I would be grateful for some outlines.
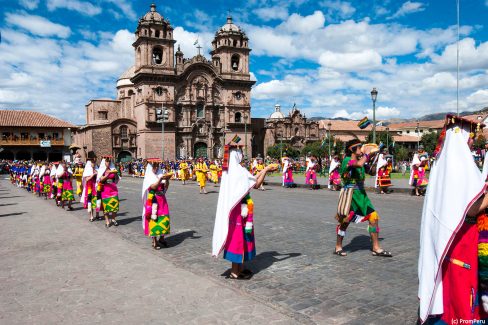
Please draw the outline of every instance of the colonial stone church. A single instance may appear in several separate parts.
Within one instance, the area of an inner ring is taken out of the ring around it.
[[[204,156],[212,158],[221,157],[223,153],[223,146],[236,134],[242,139],[240,143],[247,145],[247,154],[251,157],[251,115],[250,98],[251,88],[255,81],[250,81],[249,64],[250,50],[246,34],[228,17],[226,23],[216,33],[213,41],[210,60],[199,54],[190,59],[184,58],[184,53],[178,48],[175,53],[175,41],[173,37],[173,28],[168,20],[156,11],[156,5],[152,4],[149,11],[139,21],[135,33],[136,39],[133,45],[135,53],[135,64],[122,74],[117,83],[117,100],[93,99],[86,106],[87,124],[80,128],[74,136],[74,143],[80,148],[78,152],[85,157],[99,157],[103,155],[110,154],[119,159],[162,157],[164,141],[164,159],[196,157]],[[166,111],[164,131],[157,114]]]

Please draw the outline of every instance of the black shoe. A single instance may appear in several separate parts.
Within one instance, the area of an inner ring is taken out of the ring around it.
[[[113,226],[118,226],[119,225],[116,220],[113,220],[112,222]]]

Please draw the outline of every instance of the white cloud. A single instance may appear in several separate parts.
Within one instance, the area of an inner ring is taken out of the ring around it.
[[[288,10],[286,7],[280,6],[276,6],[274,7],[267,7],[255,9],[253,12],[262,20],[264,21],[279,20],[283,20],[287,19],[288,15]]]
[[[20,0],[20,5],[27,9],[32,10],[37,9],[37,8],[39,4],[40,0]]]
[[[365,51],[354,53],[336,53],[328,51],[321,54],[319,59],[319,63],[325,67],[340,70],[352,71],[363,70],[368,70],[375,69],[381,66],[382,61],[382,57],[376,51],[372,50],[363,50]]]
[[[407,2],[403,3],[396,13],[389,17],[391,19],[401,17],[412,13],[424,11],[425,9],[424,4],[420,2],[405,1]]]
[[[211,47],[211,42],[214,36],[212,33],[204,32],[200,33],[196,33],[190,32],[181,27],[176,27],[173,32],[174,38],[177,41],[176,46],[180,45],[182,51],[185,57],[192,57],[198,54],[198,50],[194,44],[198,37],[198,43],[202,46],[201,54],[204,55],[210,51]]]
[[[484,69],[488,68],[488,60],[486,59],[488,56],[488,41],[481,43],[477,46],[474,39],[470,38],[465,38],[460,41],[459,48],[459,55],[460,69],[464,70],[475,69]],[[446,47],[440,55],[432,54],[432,61],[437,64],[440,68],[449,69],[454,69],[456,66],[456,56],[457,48],[456,44],[451,44]]]
[[[469,104],[475,105],[479,105],[484,107],[488,107],[488,89],[481,89],[469,95],[466,99]]]
[[[70,43],[62,39],[52,38],[41,38],[10,29],[5,29],[2,33],[3,39],[0,45],[0,89],[0,107],[17,108],[24,107],[54,115],[74,123],[84,123],[86,113],[84,106],[90,99],[104,97],[113,97],[115,93],[115,82],[119,75],[134,63],[134,52],[131,45],[133,41],[133,34],[126,30],[120,30],[108,37],[109,33],[105,33],[98,44],[84,41]],[[30,48],[36,51],[25,51]]]
[[[312,15],[304,16],[295,13],[288,17],[288,19],[277,27],[278,29],[283,31],[292,33],[305,34],[321,28],[324,26],[325,20],[324,14],[320,11],[316,10]]]
[[[253,88],[252,92],[253,98],[258,99],[277,99],[281,97],[288,97],[298,95],[302,95],[304,91],[304,86],[306,86],[307,82],[306,78],[288,75],[284,80],[272,80],[268,82],[258,84]]]
[[[61,38],[66,38],[70,36],[71,32],[70,28],[59,24],[54,23],[43,17],[39,16],[26,14],[27,13],[18,14],[6,13],[6,19],[7,23],[11,24],[24,29],[35,35],[44,36],[57,36]]]
[[[357,10],[352,6],[350,2],[338,0],[324,0],[319,4],[327,10],[327,17],[332,20],[336,16],[341,19],[350,18]]]
[[[119,9],[125,16],[127,18],[131,20],[135,20],[137,18],[137,14],[136,13],[132,7],[132,3],[131,1],[123,0],[104,0],[107,2],[111,3]]]
[[[57,9],[66,9],[70,10],[75,11],[84,15],[90,16],[94,16],[99,14],[103,11],[100,7],[96,6],[89,2],[76,0],[47,0],[47,7],[49,11],[53,11]]]
[[[349,113],[346,109],[341,109],[335,113],[332,117],[335,118],[346,118],[354,120],[359,120],[366,116],[371,120],[373,116],[373,110],[369,109],[362,111]],[[400,110],[394,107],[387,107],[381,106],[376,108],[375,113],[376,120],[387,119],[400,116]]]

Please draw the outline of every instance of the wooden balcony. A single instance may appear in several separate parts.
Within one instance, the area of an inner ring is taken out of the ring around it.
[[[0,145],[3,146],[40,146],[40,141],[42,140],[36,139],[0,139]],[[53,139],[49,140],[45,140],[45,141],[49,141],[51,142],[51,146],[64,146],[64,139]]]

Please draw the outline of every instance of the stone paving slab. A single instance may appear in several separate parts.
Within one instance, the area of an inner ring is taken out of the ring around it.
[[[0,324],[250,324],[293,324],[299,322],[286,311],[273,308],[251,297],[237,288],[222,285],[210,278],[194,274],[163,259],[162,254],[124,239],[116,232],[107,231],[86,222],[85,218],[75,217],[76,212],[68,212],[54,206],[53,202],[33,197],[23,190],[12,187],[3,179],[0,183]]]
[[[231,264],[221,258],[215,259],[210,256],[212,232],[219,187],[208,185],[209,195],[198,195],[198,185],[193,181],[184,186],[178,182],[172,182],[167,194],[171,215],[172,234],[167,238],[170,248],[155,252],[150,247],[150,241],[142,235],[140,212],[141,208],[140,190],[143,179],[124,177],[119,184],[121,201],[120,226],[105,229],[102,222],[88,223],[86,214],[77,203],[72,215],[94,228],[130,242],[137,246],[169,261],[176,266],[242,293],[292,317],[294,322],[324,324],[415,324],[418,306],[417,295],[417,270],[419,227],[422,204],[422,198],[398,194],[370,196],[381,217],[381,238],[383,247],[394,252],[395,257],[391,259],[372,257],[369,252],[369,239],[365,224],[350,225],[344,249],[350,254],[344,258],[332,255],[335,238],[335,222],[333,218],[339,193],[328,191],[312,191],[301,189],[288,190],[278,187],[271,187],[265,192],[253,191],[252,195],[255,202],[255,227],[257,246],[257,258],[248,265],[255,273],[251,281],[230,281],[223,276]]]

